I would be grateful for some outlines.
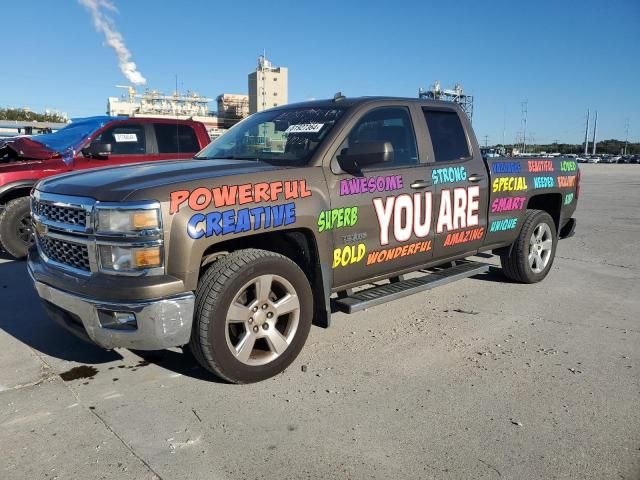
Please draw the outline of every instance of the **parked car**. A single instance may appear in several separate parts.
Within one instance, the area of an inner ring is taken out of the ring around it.
[[[76,334],[105,348],[152,350],[188,345],[203,367],[230,382],[245,383],[266,379],[284,370],[301,351],[313,321],[328,327],[332,308],[351,313],[487,271],[490,265],[464,260],[482,250],[499,254],[506,278],[530,284],[543,280],[552,268],[558,240],[573,235],[581,174],[574,159],[494,158],[484,160],[467,116],[457,104],[419,99],[339,98],[289,105],[258,112],[234,127],[189,161],[163,162],[64,175],[38,182],[31,196],[37,243],[29,252],[28,269],[50,315]],[[405,280],[404,274],[426,269],[432,272]]]
[[[54,133],[9,139],[0,144],[0,245],[15,258],[26,257],[27,250],[34,240],[29,210],[29,192],[38,180],[57,174],[108,166],[169,159],[189,159],[210,142],[206,129],[201,122],[174,120],[99,116],[76,120],[64,128]]]

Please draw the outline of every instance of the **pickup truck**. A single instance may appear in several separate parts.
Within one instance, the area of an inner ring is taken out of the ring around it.
[[[70,124],[54,133],[10,139],[0,143],[0,246],[16,259],[26,257],[28,248],[34,240],[29,212],[29,195],[32,187],[40,179],[61,173],[129,163],[181,158],[190,158],[210,142],[205,126],[201,122],[162,119],[99,116],[75,120]]]
[[[247,117],[189,161],[170,161],[63,175],[38,182],[32,194],[32,215],[37,242],[29,252],[28,270],[50,316],[72,331],[106,349],[121,347],[148,351],[187,345],[202,366],[230,383],[258,382],[286,369],[300,352],[312,325],[329,326],[332,311],[354,312],[487,271],[489,265],[464,259],[486,250],[500,256],[505,277],[524,284],[541,281],[550,272],[559,238],[570,236],[575,229],[574,212],[578,201],[580,173],[574,160],[493,158],[484,161],[468,119],[456,104],[437,101],[395,98],[334,98],[273,108]]]

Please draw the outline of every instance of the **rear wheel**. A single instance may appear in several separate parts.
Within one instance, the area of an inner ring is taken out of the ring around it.
[[[215,262],[204,274],[199,284],[196,297],[196,309],[190,347],[195,357],[202,366],[225,380],[235,383],[248,383],[263,380],[281,372],[290,365],[302,349],[310,329],[313,311],[312,292],[306,275],[296,264],[286,257],[272,252],[255,249],[247,249],[234,252]]]
[[[29,197],[21,197],[8,202],[0,217],[0,243],[9,254],[18,259],[24,258],[27,254],[28,249],[35,242],[31,219],[30,210],[30,201]]]
[[[552,218],[547,212],[539,210],[527,210],[520,233],[512,246],[501,254],[501,262],[504,274],[510,279],[524,283],[535,283],[544,279],[550,270],[554,260],[557,243],[557,237],[555,224]]]

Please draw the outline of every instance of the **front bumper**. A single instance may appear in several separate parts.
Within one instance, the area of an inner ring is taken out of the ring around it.
[[[190,339],[195,300],[195,295],[190,293],[154,300],[130,302],[103,302],[69,293],[36,280],[29,269],[36,290],[43,301],[46,309],[52,318],[71,332],[104,348],[111,349],[118,347],[141,350],[158,350],[187,344]],[[103,318],[113,312],[134,313],[136,322],[135,329],[123,330],[105,327]]]

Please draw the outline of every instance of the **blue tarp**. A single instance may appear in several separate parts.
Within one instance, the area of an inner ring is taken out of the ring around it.
[[[83,142],[88,137],[106,123],[119,118],[117,117],[101,116],[73,119],[72,123],[54,133],[35,135],[30,138],[40,143],[52,150],[56,152],[62,153],[69,149],[77,149]]]

